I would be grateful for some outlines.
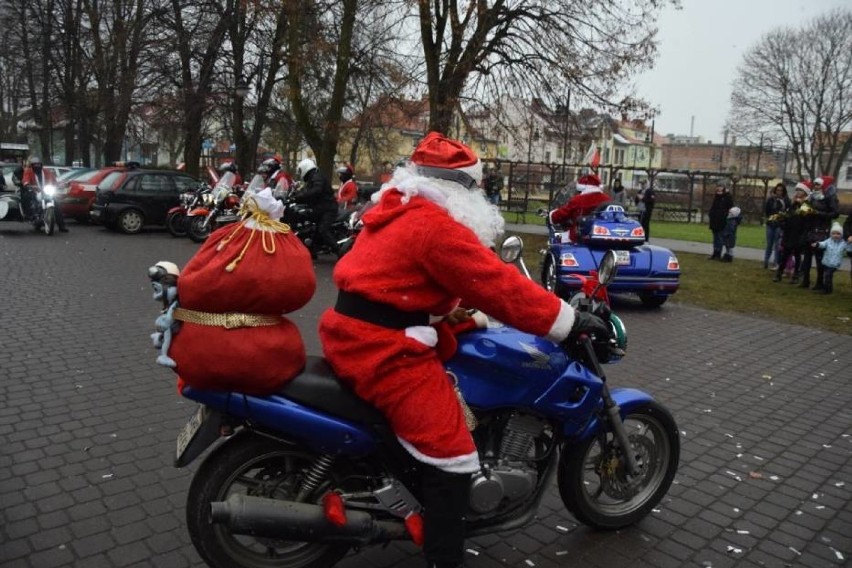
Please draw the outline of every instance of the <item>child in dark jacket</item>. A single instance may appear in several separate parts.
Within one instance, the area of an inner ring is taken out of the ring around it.
[[[807,220],[800,210],[811,190],[803,183],[799,183],[796,187],[790,208],[778,217],[779,224],[782,230],[778,266],[773,282],[780,282],[788,261],[792,257],[794,261],[794,269],[790,284],[798,284],[803,250],[806,245],[806,232]]]
[[[734,206],[729,209],[726,219],[726,223],[722,233],[722,239],[725,252],[721,260],[724,262],[732,262],[733,258],[733,253],[736,243],[736,239],[737,229],[742,220],[742,213],[739,207]]]

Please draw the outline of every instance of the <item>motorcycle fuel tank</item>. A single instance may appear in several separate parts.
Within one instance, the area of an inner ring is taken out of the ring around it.
[[[547,340],[504,326],[498,326],[458,336],[458,351],[446,364],[447,370],[458,378],[460,389],[469,405],[482,409],[521,407],[556,418],[566,419],[572,413],[586,414],[598,402],[602,381],[582,365],[569,359],[559,346]]]

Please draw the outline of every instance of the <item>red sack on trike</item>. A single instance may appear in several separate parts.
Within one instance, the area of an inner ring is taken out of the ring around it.
[[[309,252],[285,224],[278,222],[284,208],[267,190],[248,196],[244,207],[245,215],[241,222],[221,228],[212,233],[182,271],[178,283],[179,308],[175,312],[175,319],[182,323],[173,340],[168,354],[177,362],[176,371],[187,385],[202,389],[231,390],[255,394],[267,394],[277,390],[301,371],[305,363],[305,350],[298,328],[282,315],[299,309],[309,301],[315,291],[316,281]]]

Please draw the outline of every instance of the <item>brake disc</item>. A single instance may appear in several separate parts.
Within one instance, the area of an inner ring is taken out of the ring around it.
[[[646,437],[630,436],[630,443],[636,457],[636,462],[639,469],[636,476],[630,476],[626,470],[626,464],[619,451],[617,455],[613,452],[602,458],[598,468],[602,488],[605,494],[614,499],[624,500],[629,499],[636,495],[643,485],[644,478],[654,453],[654,446]]]

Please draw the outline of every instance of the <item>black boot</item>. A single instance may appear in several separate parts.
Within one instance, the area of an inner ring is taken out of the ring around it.
[[[470,474],[459,474],[449,473],[430,466],[424,466],[422,481],[423,487],[424,523],[424,553],[428,565],[440,568],[454,568],[463,566],[465,515],[469,504]]]
[[[721,259],[722,262],[727,262],[729,263],[733,261],[733,258],[731,254],[727,254],[727,252]]]
[[[722,252],[718,250],[714,250],[711,256],[707,257],[707,260],[716,260],[720,259],[721,253]]]

